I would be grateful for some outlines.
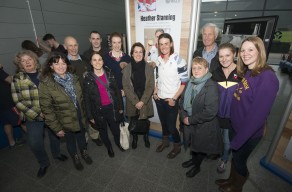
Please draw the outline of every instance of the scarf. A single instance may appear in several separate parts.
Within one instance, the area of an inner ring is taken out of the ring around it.
[[[74,88],[73,81],[73,75],[69,73],[66,73],[64,78],[60,77],[58,74],[54,73],[53,72],[53,77],[55,81],[63,87],[67,95],[70,97],[76,108],[78,108],[77,105],[77,99],[76,92]]]
[[[144,93],[146,81],[145,68],[146,63],[144,59],[141,60],[143,61],[137,62],[133,59],[131,59],[131,63],[132,71],[131,78],[134,89],[134,91],[137,95],[139,99],[139,101]]]
[[[207,80],[211,78],[212,75],[209,71],[207,74],[200,78],[195,78],[192,76],[189,81],[187,85],[187,87],[185,91],[184,97],[184,101],[183,106],[184,109],[188,114],[190,117],[192,114],[192,105],[194,98],[195,100],[196,95],[198,95],[201,90],[204,86]]]

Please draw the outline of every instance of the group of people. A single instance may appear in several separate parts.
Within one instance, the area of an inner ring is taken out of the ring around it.
[[[77,151],[77,144],[84,163],[91,165],[93,161],[87,151],[87,135],[97,135],[98,145],[104,144],[110,157],[114,157],[115,153],[108,135],[108,128],[112,132],[115,143],[119,150],[124,151],[120,143],[120,135],[119,122],[124,121],[140,121],[147,120],[154,115],[153,101],[155,102],[162,129],[162,142],[155,148],[158,153],[170,146],[169,140],[171,135],[173,140],[173,147],[166,156],[170,159],[175,158],[181,151],[182,142],[191,149],[191,159],[182,163],[182,167],[191,169],[186,172],[186,177],[193,177],[200,172],[200,166],[203,159],[221,155],[220,163],[217,169],[219,173],[223,172],[232,150],[231,172],[229,179],[215,180],[221,191],[240,191],[248,176],[248,170],[246,164],[248,157],[263,136],[265,122],[276,96],[279,86],[279,82],[272,69],[266,63],[266,54],[262,40],[257,37],[249,37],[242,42],[236,65],[235,61],[235,47],[229,43],[225,43],[218,46],[215,41],[218,36],[219,30],[215,24],[208,23],[203,27],[201,32],[204,46],[194,52],[191,68],[191,78],[188,77],[187,62],[174,51],[174,44],[171,35],[159,29],[155,32],[157,39],[154,45],[146,50],[142,43],[133,43],[129,57],[122,49],[122,36],[116,32],[111,34],[110,39],[112,47],[110,51],[101,47],[102,36],[96,31],[91,31],[89,40],[92,46],[83,55],[79,54],[77,39],[68,35],[65,39],[63,48],[50,33],[43,38],[51,48],[46,61],[40,70],[38,55],[27,49],[20,52],[16,55],[15,62],[18,68],[18,72],[13,78],[11,86],[12,97],[17,109],[24,115],[28,142],[40,165],[38,176],[42,177],[46,172],[49,162],[44,146],[43,136],[45,129],[45,123],[48,130],[53,157],[64,162],[68,158],[60,152],[60,138],[65,138],[69,155],[72,157],[75,168],[79,170],[84,169]],[[132,148],[137,149],[138,134],[143,134],[145,147],[150,148],[149,127],[143,133],[132,131]],[[176,129],[178,114],[181,130]],[[184,141],[181,141],[180,130],[184,135]]]

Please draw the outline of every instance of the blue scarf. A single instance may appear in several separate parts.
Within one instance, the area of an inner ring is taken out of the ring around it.
[[[70,97],[76,108],[78,108],[77,105],[77,99],[76,92],[74,88],[73,81],[73,75],[67,72],[68,73],[66,73],[64,78],[60,77],[58,74],[54,73],[53,74],[54,80],[63,87],[68,96]]]
[[[198,93],[199,93],[204,86],[207,80],[211,78],[212,75],[209,71],[207,74],[200,78],[195,78],[192,76],[189,81],[187,85],[187,87],[184,94],[184,101],[183,106],[184,110],[188,113],[188,116],[191,116],[192,114],[192,105],[193,101]]]

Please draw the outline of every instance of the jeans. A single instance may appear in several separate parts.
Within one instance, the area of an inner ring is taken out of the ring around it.
[[[50,164],[48,156],[45,150],[44,143],[44,122],[34,121],[26,121],[28,143],[32,151],[37,159],[39,164],[42,168],[47,166]]]
[[[227,162],[229,158],[230,146],[229,131],[229,129],[225,129],[221,128],[221,132],[223,137],[223,142],[224,146],[223,153],[221,157],[222,160],[226,162],[226,160]]]
[[[157,108],[159,118],[161,123],[163,136],[167,136],[171,133],[174,141],[174,143],[180,143],[180,138],[179,133],[176,127],[176,124],[178,112],[178,104],[176,101],[175,106],[169,106],[167,102],[163,99],[159,99],[161,100],[155,100],[155,101]]]
[[[85,135],[85,131],[83,127],[81,127],[79,132],[65,132],[65,136],[66,142],[68,152],[72,158],[77,152],[76,141],[77,143],[80,151],[86,149],[86,142]]]
[[[258,137],[260,138],[250,138],[240,149],[236,150],[232,150],[233,160],[234,165],[237,172],[241,175],[245,177],[246,177],[250,174],[249,173],[247,166],[247,161],[251,153],[255,148],[260,141],[262,137]]]
[[[102,106],[102,113],[104,118],[104,122],[105,120],[106,124],[109,124],[109,127],[114,137],[114,140],[116,145],[120,145],[120,132],[119,123],[115,121],[114,116],[113,106],[111,103],[110,105]],[[108,149],[112,146],[108,136],[108,126],[104,126],[103,128],[99,130],[101,138],[101,139],[107,148]]]
[[[61,155],[60,148],[60,138],[46,125],[45,124],[45,128],[47,128],[48,135],[50,142],[50,147],[53,158],[56,158],[60,156]]]

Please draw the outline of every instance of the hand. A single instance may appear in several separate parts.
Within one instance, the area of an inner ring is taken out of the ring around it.
[[[39,116],[44,119],[45,117],[43,113],[39,113],[41,114]]]
[[[175,106],[175,102],[176,103],[173,99],[169,98],[164,100],[169,103],[167,104],[170,106]]]
[[[94,119],[92,119],[89,121],[93,124],[95,124],[95,123]]]
[[[60,131],[56,134],[58,137],[64,137],[65,136],[65,132],[62,130]]]
[[[140,101],[134,106],[139,110],[143,107],[144,103],[141,101]]]
[[[160,100],[160,99],[157,94],[153,94],[153,99],[156,100]]]
[[[124,69],[128,64],[129,63],[124,62],[120,62],[120,68]]]
[[[188,117],[186,117],[183,119],[183,123],[186,125],[190,125],[189,122]]]
[[[123,98],[125,95],[124,90],[121,90],[121,94]]]

